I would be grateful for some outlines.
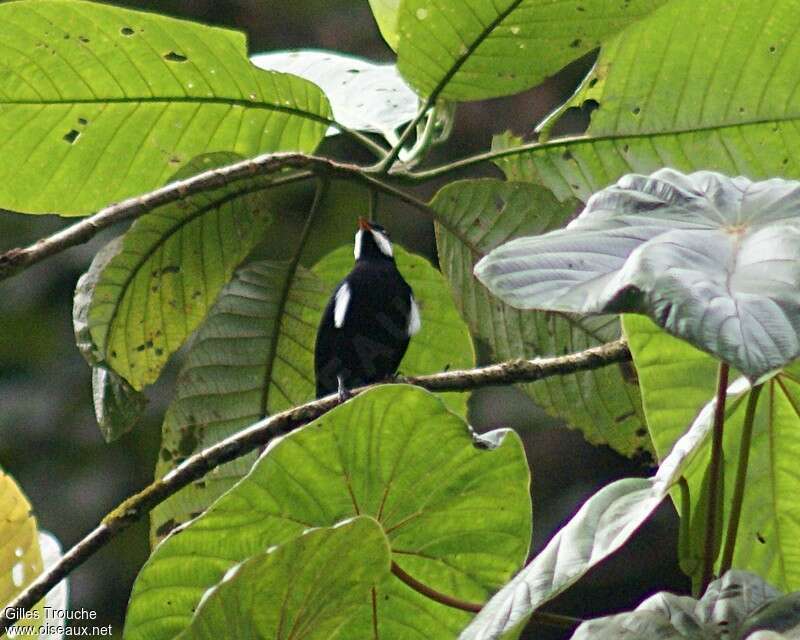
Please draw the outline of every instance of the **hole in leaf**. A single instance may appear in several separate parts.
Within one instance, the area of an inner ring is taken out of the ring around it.
[[[632,114],[636,116],[637,116],[641,113],[641,109],[639,106],[635,106],[632,110]]]
[[[585,115],[586,117],[590,118],[595,111],[600,108],[600,104],[597,100],[591,99],[587,99],[581,106],[581,110]]]
[[[127,27],[122,27],[120,30],[121,35],[128,37],[133,36],[135,32],[132,28],[125,26]]]
[[[80,125],[84,126],[88,124],[88,120],[85,118],[82,117],[78,119],[79,126]]]
[[[578,39],[573,40],[570,45],[571,48],[577,48],[581,45],[581,41],[582,42],[580,38],[576,38]]]
[[[593,88],[597,84],[599,79],[597,77],[593,77],[590,81],[588,85],[589,88]]]
[[[74,144],[80,136],[82,134],[78,130],[72,129],[64,135],[63,138],[66,142],[70,144]]]
[[[79,37],[79,41],[85,44],[90,42],[90,39],[87,37],[82,35],[80,36]]]
[[[769,48],[769,52],[771,53],[775,53],[776,51],[777,50],[775,45],[771,45]]]
[[[165,60],[172,62],[178,62],[180,63],[185,62],[189,59],[187,57],[181,54],[177,53],[173,51],[171,51],[163,56]]]

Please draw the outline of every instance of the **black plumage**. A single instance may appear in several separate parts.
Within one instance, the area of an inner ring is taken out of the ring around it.
[[[386,231],[379,225],[359,218],[359,230],[356,235],[355,252],[356,260],[353,269],[336,287],[325,309],[318,332],[315,349],[315,368],[318,398],[338,391],[341,397],[345,397],[347,389],[383,380],[395,374],[408,346],[410,338],[419,328],[419,313],[410,287],[397,269]]]

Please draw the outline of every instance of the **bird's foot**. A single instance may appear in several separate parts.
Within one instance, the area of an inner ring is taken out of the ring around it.
[[[354,396],[346,387],[341,377],[338,377],[338,390],[337,394],[339,403],[342,403]]]

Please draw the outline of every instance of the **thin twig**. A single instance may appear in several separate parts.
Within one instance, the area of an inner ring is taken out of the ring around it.
[[[391,566],[391,572],[401,581],[415,591],[432,600],[449,607],[472,613],[478,613],[484,605],[478,603],[468,602],[438,591],[414,578],[399,566],[396,562],[392,561]],[[541,611],[534,611],[531,617],[532,621],[540,624],[573,630],[577,628],[583,621],[581,619],[554,613]]]
[[[731,567],[735,548],[744,495],[755,414],[758,401],[763,385],[756,385],[749,393],[741,436],[734,491],[731,504],[731,508],[720,568],[720,575],[724,575]]]
[[[99,232],[117,223],[136,218],[156,208],[202,192],[218,188],[259,175],[266,175],[296,169],[297,173],[277,177],[266,186],[274,187],[316,176],[353,180],[364,183],[367,187],[385,193],[414,207],[432,218],[437,216],[428,205],[413,196],[371,176],[360,166],[311,155],[296,153],[271,153],[225,166],[212,169],[183,180],[171,183],[154,191],[110,205],[91,216],[27,247],[11,249],[0,255],[0,281],[67,249],[87,242]]]
[[[718,527],[719,516],[718,511],[722,506],[719,499],[719,494],[722,483],[723,468],[722,464],[725,409],[729,372],[729,364],[720,361],[718,372],[716,399],[712,440],[711,458],[709,469],[709,477],[708,508],[706,516],[706,520],[702,575],[700,589],[701,594],[705,592],[713,577],[715,563],[718,551],[717,546]]]
[[[306,424],[328,412],[339,404],[337,395],[333,394],[261,420],[218,443],[188,458],[179,466],[122,503],[105,517],[101,523],[83,539],[65,553],[59,562],[42,574],[17,597],[4,608],[0,617],[0,636],[14,623],[7,613],[30,609],[63,579],[116,536],[165,500],[218,466],[236,459]],[[535,381],[554,376],[596,369],[613,364],[632,360],[625,340],[618,340],[613,342],[563,356],[530,360],[516,360],[486,367],[422,376],[404,378],[399,381],[433,391],[465,391],[484,386]],[[354,396],[386,383],[351,390]]]

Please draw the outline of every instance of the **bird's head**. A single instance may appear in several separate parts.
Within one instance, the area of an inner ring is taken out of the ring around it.
[[[356,261],[361,260],[388,260],[393,261],[393,250],[387,231],[379,224],[369,221],[359,216],[358,223],[359,228],[355,236],[354,253]]]

